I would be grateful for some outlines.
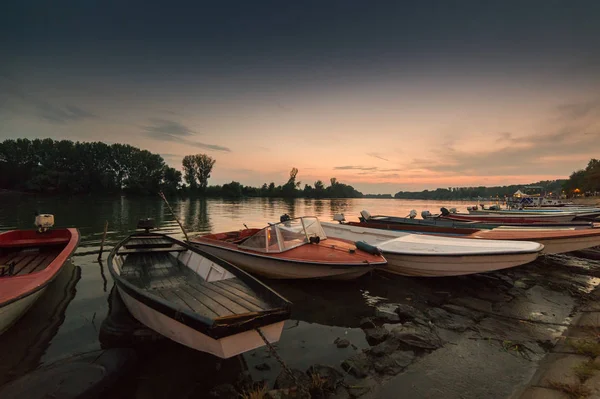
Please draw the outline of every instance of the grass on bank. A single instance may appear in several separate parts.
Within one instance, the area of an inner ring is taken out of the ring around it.
[[[576,384],[572,384],[554,381],[547,381],[550,387],[561,392],[565,393],[571,399],[583,399],[589,396],[592,392],[587,387],[580,383]]]
[[[593,360],[587,360],[573,367],[573,371],[575,375],[579,378],[580,382],[584,382],[595,374],[596,371],[600,370],[600,365],[595,363]]]
[[[570,339],[568,342],[569,346],[575,349],[578,353],[594,358],[600,355],[600,344],[597,340],[585,339]]]

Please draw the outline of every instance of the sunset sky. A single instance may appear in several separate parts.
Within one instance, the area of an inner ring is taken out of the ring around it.
[[[302,185],[334,177],[366,193],[390,193],[453,186],[513,184],[568,177],[571,172],[585,166],[591,157],[600,158],[600,1],[352,1],[200,1],[155,3],[151,1],[29,1],[3,3],[0,9],[0,138],[46,138],[131,144],[162,155],[170,165],[179,168],[184,154],[205,153],[217,159],[210,184],[220,184],[235,180],[247,185],[284,184],[292,167],[297,167]]]

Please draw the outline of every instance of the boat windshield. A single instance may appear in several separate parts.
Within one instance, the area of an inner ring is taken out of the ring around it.
[[[280,253],[305,244],[309,243],[310,237],[319,237],[320,241],[326,239],[326,235],[319,221],[316,217],[300,217],[268,226],[247,239],[239,245],[240,248],[269,253]]]

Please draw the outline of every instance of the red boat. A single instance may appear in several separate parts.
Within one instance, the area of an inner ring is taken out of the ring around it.
[[[317,217],[300,217],[293,219],[285,219],[280,223],[270,225],[262,229],[250,229],[199,236],[192,239],[190,243],[251,273],[274,279],[302,279],[313,278],[347,280],[359,277],[387,263],[386,259],[378,253],[369,253],[358,248],[356,243],[345,240],[330,238],[326,236]]]
[[[0,234],[0,334],[14,324],[35,302],[59,273],[61,269],[79,243],[80,235],[77,229],[73,228],[47,230],[41,226],[39,230],[18,230],[8,231]]]

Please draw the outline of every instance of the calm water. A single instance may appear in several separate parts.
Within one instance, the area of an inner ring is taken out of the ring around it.
[[[0,369],[0,383],[11,377],[25,373],[38,364],[46,364],[71,355],[100,349],[99,328],[108,313],[108,299],[113,283],[106,268],[96,261],[105,221],[109,223],[105,251],[135,230],[139,218],[153,217],[161,230],[179,238],[184,236],[163,202],[158,198],[101,198],[91,197],[49,198],[26,195],[0,194],[0,230],[32,228],[35,211],[55,214],[56,227],[78,227],[82,236],[81,242],[72,260],[60,277],[24,319],[3,335],[0,341],[4,364]],[[358,327],[360,317],[373,313],[369,306],[380,297],[409,297],[421,288],[408,281],[401,292],[388,284],[386,279],[368,276],[355,282],[295,282],[266,281],[269,285],[294,302],[293,314],[278,345],[278,352],[290,366],[303,369],[315,363],[338,365],[354,351],[367,346],[363,332]],[[411,209],[437,211],[442,206],[453,206],[464,211],[471,203],[375,199],[293,200],[254,198],[241,200],[202,199],[172,200],[171,205],[189,233],[205,233],[240,229],[244,227],[263,227],[268,222],[276,222],[283,213],[293,216],[315,215],[324,221],[330,221],[335,213],[344,213],[347,220],[357,220],[360,211],[367,208],[372,214],[407,215]],[[281,369],[264,348],[224,362],[179,346],[170,345],[145,359],[146,370],[132,385],[136,397],[160,397],[171,393],[175,382],[193,380],[189,372],[173,371],[172,363],[199,366],[218,371],[223,382],[228,382],[224,368],[229,369],[233,377],[246,368],[256,380],[265,379],[272,382]],[[348,338],[357,348],[338,349],[331,343],[338,337]],[[253,367],[260,363],[267,363],[271,370],[259,371]],[[161,383],[152,381],[157,372],[161,375]],[[7,352],[11,361],[5,361]]]

